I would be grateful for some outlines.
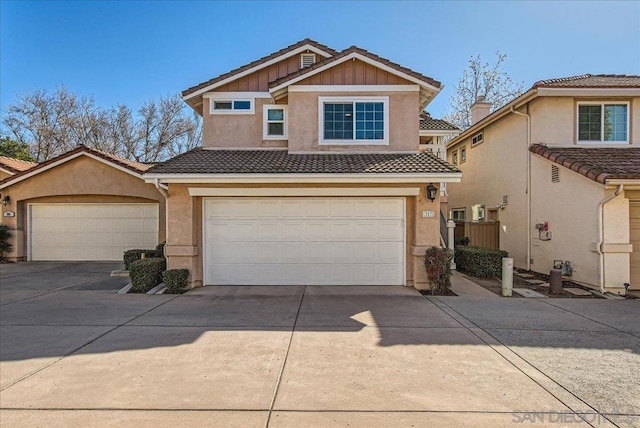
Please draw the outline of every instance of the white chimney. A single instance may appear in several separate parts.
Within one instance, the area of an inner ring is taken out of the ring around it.
[[[491,103],[487,102],[485,96],[482,95],[478,96],[476,102],[471,106],[472,126],[486,117],[490,114],[490,109],[492,105]]]

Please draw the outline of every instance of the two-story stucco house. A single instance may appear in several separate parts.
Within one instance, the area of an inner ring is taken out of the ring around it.
[[[538,81],[531,89],[491,114],[489,105],[481,99],[472,107],[473,125],[447,144],[448,160],[465,173],[462,183],[450,185],[448,206],[451,218],[470,221],[498,220],[500,228],[500,248],[509,252],[518,267],[546,273],[562,260],[572,267],[572,279],[610,292],[624,294],[624,283],[640,290],[640,76],[587,75]]]
[[[188,89],[181,94],[186,103],[203,117],[203,147],[188,152],[150,169],[145,175],[145,181],[167,187],[167,244],[165,248],[169,267],[190,269],[192,285],[276,285],[280,284],[425,285],[423,257],[427,245],[440,245],[439,219],[441,183],[460,181],[460,171],[429,151],[421,151],[420,145],[434,144],[456,128],[428,131],[429,124],[419,115],[442,88],[440,82],[354,46],[339,52],[307,38],[291,46]]]

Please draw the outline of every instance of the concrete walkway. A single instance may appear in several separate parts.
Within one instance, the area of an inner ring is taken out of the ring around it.
[[[465,277],[466,276],[456,271],[454,271],[451,280],[451,289],[457,296],[473,298],[499,298],[501,297]]]
[[[56,285],[36,270],[17,276],[0,276],[0,425],[10,427],[54,426],[217,427],[368,427],[477,426],[496,427],[536,423],[540,426],[638,426],[640,422],[640,385],[635,374],[640,373],[640,305],[638,301],[512,299],[465,297],[427,298],[407,287],[206,287],[179,296],[119,295],[105,289],[105,278],[95,281],[101,287],[64,288],[63,274],[58,270]],[[18,278],[38,295],[18,298],[9,278]],[[87,268],[88,280],[96,272]]]

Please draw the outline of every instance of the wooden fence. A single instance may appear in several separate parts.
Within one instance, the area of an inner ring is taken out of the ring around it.
[[[456,222],[454,233],[454,238],[469,237],[471,246],[479,246],[494,249],[499,249],[499,232],[500,230],[499,221],[481,222]]]

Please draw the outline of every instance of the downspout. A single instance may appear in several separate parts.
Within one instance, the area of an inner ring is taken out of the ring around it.
[[[161,185],[158,178],[154,178],[154,184],[159,193],[165,198],[165,242],[168,242],[168,197],[169,197],[167,189]],[[166,244],[165,246],[165,252],[166,250]]]
[[[604,263],[604,254],[602,251],[602,246],[604,243],[604,205],[621,194],[624,189],[624,185],[619,185],[614,193],[601,200],[598,207],[598,226],[599,240],[596,244],[596,251],[599,256],[599,285],[601,293],[605,293],[605,289],[604,284],[605,284]]]
[[[524,113],[517,111],[512,105],[510,108],[511,113],[528,118],[527,119],[527,164],[526,183],[527,205],[527,257],[526,263],[528,272],[531,268],[531,241],[532,241],[530,228],[531,224],[531,155],[529,148],[531,145],[531,117],[529,113]]]

